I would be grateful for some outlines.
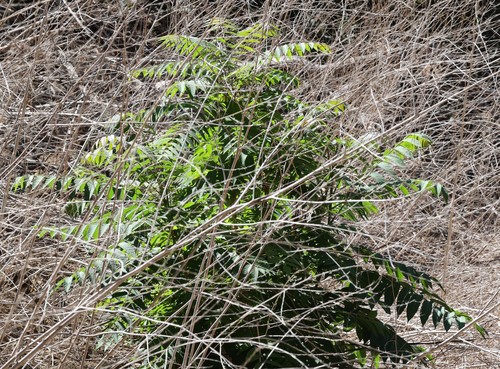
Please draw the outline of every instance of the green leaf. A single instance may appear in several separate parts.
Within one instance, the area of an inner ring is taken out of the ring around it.
[[[404,196],[409,196],[410,192],[409,191],[405,186],[401,184],[399,187],[400,191],[402,192]]]
[[[446,312],[444,307],[439,307],[441,308],[435,307],[433,309],[432,315],[432,319],[434,327],[437,327],[438,323],[442,320],[443,317]]]
[[[280,30],[276,26],[270,25],[264,25],[260,23],[256,23],[255,25],[251,26],[240,31],[235,34],[242,39],[242,42],[245,42],[245,40],[251,40],[253,39],[264,40],[268,38],[277,36]]]
[[[397,299],[397,303],[396,312],[398,316],[401,315],[404,310],[407,309],[408,305],[408,301],[411,296],[411,289],[409,286],[403,285],[403,286],[398,295]]]
[[[482,326],[478,324],[474,324],[475,329],[479,332],[482,337],[485,338],[488,336],[488,332]]]
[[[400,268],[401,267],[397,267],[395,270],[397,279],[400,283],[401,282],[405,280],[405,276]]]
[[[44,185],[44,187],[48,188],[53,189],[56,183],[57,176],[53,175],[46,177],[46,181]]]
[[[444,324],[445,331],[449,331],[449,330],[455,322],[456,321],[456,317],[454,312],[446,312],[444,315],[443,326]]]
[[[168,35],[161,38],[164,47],[172,49],[181,55],[191,57],[194,59],[202,58],[208,56],[216,56],[221,57],[226,54],[214,44],[210,42],[193,36],[172,35]]]
[[[377,183],[381,184],[385,184],[386,182],[386,181],[385,177],[381,174],[377,172],[372,172],[374,173],[370,173],[370,175]]]
[[[409,159],[413,158],[413,152],[405,147],[400,145],[397,145],[394,150],[400,154],[402,159]]]
[[[359,349],[354,351],[354,354],[358,362],[361,366],[362,367],[366,365],[367,359],[367,354],[365,349]]]
[[[423,297],[419,294],[415,294],[408,303],[406,313],[407,311],[407,321],[409,321],[414,317],[418,310],[420,306]]]
[[[12,186],[12,190],[15,191],[21,190],[26,188],[25,184],[26,182],[26,177],[24,176],[20,176],[15,179],[13,184]]]
[[[396,176],[392,165],[386,162],[379,162],[377,166],[382,169],[390,175],[394,177]]]
[[[363,208],[366,210],[366,214],[370,215],[374,214],[378,214],[379,210],[377,206],[373,203],[369,201],[363,201],[362,204]]]
[[[391,306],[394,302],[397,296],[398,296],[400,285],[397,283],[394,284],[385,289],[384,294],[384,301],[387,306]]]
[[[422,326],[424,326],[431,315],[433,311],[433,303],[430,301],[424,299],[420,312],[420,318]]]
[[[41,175],[36,175],[38,176],[34,176],[32,183],[32,189],[36,189],[45,179],[45,176]]]

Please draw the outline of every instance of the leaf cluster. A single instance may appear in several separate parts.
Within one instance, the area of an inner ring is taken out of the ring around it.
[[[362,365],[376,367],[409,362],[421,349],[404,339],[394,328],[379,316],[382,311],[411,319],[418,316],[422,325],[431,318],[435,327],[441,322],[448,331],[453,325],[461,329],[471,318],[451,308],[435,293],[436,279],[405,264],[393,261],[363,245],[346,244],[346,234],[356,232],[355,221],[378,213],[377,202],[426,190],[447,200],[445,188],[430,181],[401,178],[400,170],[431,142],[429,136],[413,133],[387,149],[373,136],[348,139],[336,136],[334,126],[347,106],[337,99],[316,104],[303,102],[294,92],[301,80],[281,66],[296,59],[330,53],[327,45],[311,42],[276,45],[277,28],[258,24],[241,30],[229,21],[215,20],[211,26],[213,40],[177,35],[163,37],[163,45],[178,56],[176,60],[134,71],[130,78],[166,80],[166,88],[159,102],[139,112],[122,114],[117,121],[121,134],[103,136],[73,171],[63,178],[39,175],[19,177],[13,187],[16,191],[46,188],[67,194],[66,213],[75,219],[75,225],[44,228],[39,235],[65,239],[71,238],[102,249],[102,236],[112,233],[117,240],[73,275],[60,280],[58,287],[68,291],[76,282],[105,286],[138,266],[142,262],[163,252],[164,258],[128,280],[100,306],[117,313],[105,324],[113,339],[106,334],[99,345],[109,349],[129,334],[147,337],[137,344],[149,353],[143,367],[189,367],[197,365],[215,368],[232,367],[324,367],[352,368]],[[153,139],[142,141],[137,133],[146,128],[157,132]]]

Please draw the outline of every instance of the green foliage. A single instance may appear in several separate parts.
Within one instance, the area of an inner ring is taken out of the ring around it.
[[[347,233],[356,232],[355,221],[378,213],[377,200],[401,197],[424,190],[448,198],[444,188],[429,181],[401,179],[401,168],[431,142],[424,134],[412,133],[395,145],[385,149],[375,136],[347,139],[335,136],[336,119],[347,107],[338,99],[316,104],[302,102],[293,91],[301,83],[298,77],[284,70],[281,65],[299,58],[328,54],[329,46],[312,42],[278,45],[272,43],[279,30],[259,24],[242,30],[225,20],[215,20],[211,26],[212,40],[176,35],[163,37],[163,45],[179,56],[178,60],[132,72],[132,78],[171,80],[159,104],[120,117],[122,136],[112,135],[101,138],[75,169],[64,178],[33,175],[18,178],[13,187],[16,191],[47,188],[67,194],[66,212],[76,220],[74,226],[44,228],[39,235],[84,241],[93,255],[105,234],[113,234],[116,241],[104,249],[85,267],[59,282],[58,287],[68,290],[77,282],[106,286],[153,257],[163,255],[162,259],[130,277],[99,306],[115,313],[105,328],[109,331],[98,344],[108,350],[122,339],[144,335],[139,347],[149,353],[143,367],[185,367],[348,368],[407,362],[421,350],[408,342],[378,315],[383,311],[426,323],[431,316],[435,327],[441,322],[448,331],[453,325],[461,329],[471,318],[449,307],[432,289],[438,282],[429,275],[375,253],[365,246],[345,243]],[[147,132],[153,132],[150,139],[140,140]]]

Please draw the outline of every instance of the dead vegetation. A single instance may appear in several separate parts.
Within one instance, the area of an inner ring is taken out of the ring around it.
[[[309,64],[299,66],[308,77],[302,91],[314,98],[332,96],[342,98],[350,107],[338,126],[339,134],[353,136],[375,131],[389,142],[415,131],[422,131],[434,138],[432,149],[410,170],[421,177],[439,181],[452,193],[448,205],[424,195],[386,204],[382,213],[364,224],[361,238],[392,257],[419,265],[442,279],[449,303],[480,319],[491,334],[484,340],[468,330],[448,341],[452,334],[407,326],[408,336],[436,349],[434,368],[496,368],[500,359],[500,96],[499,91],[500,61],[499,10],[493,2],[468,0],[396,1],[226,1],[216,5],[207,1],[51,1],[43,0],[0,3],[0,194],[2,198],[0,213],[0,368],[108,368],[134,348],[122,347],[122,352],[104,353],[94,347],[100,316],[92,311],[95,301],[86,298],[96,291],[74,290],[68,295],[50,294],[49,286],[84,261],[78,244],[37,239],[33,226],[66,221],[60,210],[63,200],[48,193],[14,194],[8,190],[15,176],[27,173],[64,173],[70,169],[108,119],[118,112],[132,111],[156,96],[154,86],[128,80],[128,71],[169,57],[157,47],[157,37],[171,33],[202,35],[204,24],[215,16],[246,22],[265,19],[282,27],[286,39],[312,38],[330,43],[335,53],[321,69]],[[75,319],[77,309],[87,310]]]

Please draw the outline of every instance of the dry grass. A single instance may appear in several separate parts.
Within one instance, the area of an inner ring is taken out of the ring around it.
[[[161,1],[9,1],[0,6],[0,197],[0,368],[103,368],[112,366],[129,348],[109,354],[94,349],[99,316],[92,314],[91,290],[75,290],[68,296],[49,295],[49,285],[82,263],[79,245],[37,239],[32,226],[66,221],[59,210],[64,200],[45,193],[15,195],[7,191],[15,176],[26,173],[64,173],[71,167],[105,121],[118,112],[130,111],[155,97],[154,87],[128,82],[127,71],[165,57],[157,48],[156,37],[170,33],[200,34],[207,19],[218,16],[244,21],[266,18],[281,27],[289,39],[325,37],[325,32],[330,32],[329,42],[335,51],[326,65],[320,68],[308,63],[299,67],[308,78],[302,90],[313,98],[335,96],[346,100],[350,108],[341,121],[338,133],[354,137],[369,131],[378,133],[389,142],[415,130],[428,133],[434,140],[433,148],[410,170],[415,175],[440,181],[452,194],[448,205],[424,195],[386,204],[381,215],[363,225],[363,239],[382,252],[421,267],[442,278],[450,304],[478,318],[491,333],[485,341],[469,330],[446,342],[452,333],[434,332],[430,328],[406,327],[409,336],[436,347],[434,368],[500,368],[500,198],[500,40],[496,31],[500,28],[499,9],[488,8],[487,1],[459,0],[371,1],[300,1],[272,2],[251,9],[247,1],[230,0],[217,5],[202,0],[186,2],[173,6]],[[36,341],[56,327],[55,334],[36,347]],[[32,349],[34,354],[26,364],[16,364]],[[76,308],[88,311],[71,321]]]

